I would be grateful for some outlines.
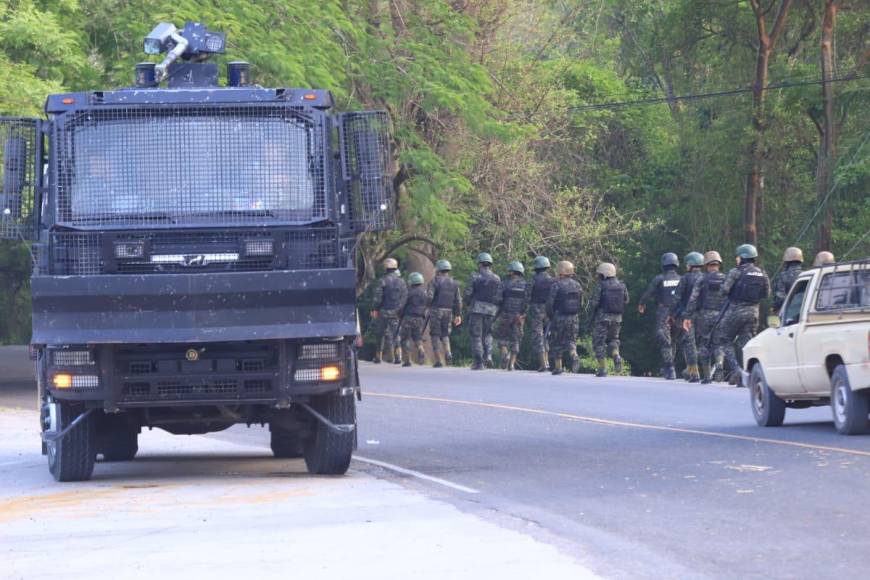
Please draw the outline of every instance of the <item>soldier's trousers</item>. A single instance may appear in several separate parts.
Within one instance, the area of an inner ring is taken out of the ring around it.
[[[430,310],[430,317],[429,326],[433,352],[437,361],[442,350],[447,357],[453,356],[451,353],[450,336],[452,328],[453,314],[452,309],[446,308],[438,308]]]
[[[423,348],[423,331],[425,320],[423,317],[415,317],[407,316],[403,319],[401,327],[402,349],[402,359],[403,363],[411,363],[412,355],[416,356],[415,361],[419,364],[423,364],[425,356]]]
[[[713,334],[714,326],[719,315],[719,310],[702,310],[694,319],[694,328],[698,353],[698,362],[702,365],[707,365],[712,364],[714,358],[721,352],[721,348],[715,347]]]
[[[490,358],[492,353],[492,328],[494,316],[486,314],[476,313],[472,312],[469,316],[469,332],[471,339],[472,354],[475,360],[483,361]]]
[[[562,358],[565,352],[568,352],[572,361],[577,359],[576,341],[577,342],[579,319],[578,315],[562,315],[556,314],[550,324],[549,352],[551,357],[558,359]]]
[[[743,346],[756,334],[759,320],[759,309],[757,305],[731,305],[725,313],[718,327],[715,332],[714,339],[716,347],[721,349],[722,355],[727,362],[730,371],[737,371],[740,367],[735,350],[735,345],[742,350]]]
[[[615,315],[599,314],[595,319],[592,336],[595,355],[596,359],[602,359],[608,356],[613,357],[619,355],[620,339],[619,340],[622,320],[622,315]]]
[[[506,347],[514,354],[518,354],[520,350],[520,345],[522,340],[524,327],[524,319],[515,313],[501,313],[496,323],[496,335],[500,347]]]
[[[529,324],[531,332],[531,344],[534,355],[539,358],[543,355],[545,359],[548,347],[545,335],[546,327],[548,323],[545,304],[536,304],[532,303],[529,308]]]
[[[697,366],[698,362],[698,352],[696,336],[695,320],[692,320],[692,325],[688,331],[683,330],[681,324],[681,320],[677,326],[679,334],[679,341],[687,366]]]
[[[662,360],[664,365],[672,365],[674,360],[674,348],[676,343],[677,333],[676,325],[667,322],[670,315],[669,307],[659,306],[656,311],[656,326],[655,337],[660,349]]]
[[[381,311],[380,317],[376,319],[375,330],[378,342],[378,353],[383,355],[385,360],[389,362],[393,360],[396,347],[398,347],[398,334],[399,322],[398,313],[391,311]]]

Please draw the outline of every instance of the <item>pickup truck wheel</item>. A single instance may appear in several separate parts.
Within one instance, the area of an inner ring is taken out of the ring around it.
[[[845,366],[839,364],[834,370],[831,377],[831,405],[834,422],[837,431],[844,435],[852,435],[866,433],[870,424],[868,417],[870,413],[870,400],[866,392],[860,391],[856,392],[851,389]]]
[[[784,420],[786,409],[786,403],[771,390],[766,382],[761,364],[757,363],[753,367],[750,375],[749,384],[750,399],[752,411],[757,424],[764,427],[772,427],[781,426]]]
[[[275,458],[299,458],[304,456],[304,447],[300,432],[296,430],[292,431],[280,428],[273,425],[271,428],[270,441],[270,446]]]
[[[89,480],[93,472],[96,453],[96,436],[93,416],[88,416],[60,440],[47,442],[47,450],[49,470],[55,480],[60,482],[83,481]],[[73,420],[81,414],[84,410],[65,403],[59,403],[57,407],[57,429],[62,430],[71,424]]]
[[[304,457],[308,471],[313,474],[336,475],[344,474],[348,469],[353,451],[356,433],[352,431],[348,433],[335,433],[320,421],[316,421],[311,435],[306,442]],[[312,398],[311,406],[334,424],[355,424],[355,401],[353,396],[341,395],[337,392]]]
[[[128,461],[133,460],[138,451],[138,428],[125,425],[114,428],[106,434],[100,450],[106,462]]]

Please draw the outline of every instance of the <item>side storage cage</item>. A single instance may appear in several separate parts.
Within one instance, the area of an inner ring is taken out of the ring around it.
[[[39,137],[39,120],[33,119],[0,117],[0,182],[2,186],[0,193],[0,239],[31,238],[33,224],[35,195],[37,188],[37,152],[42,143]]]
[[[340,114],[339,119],[342,170],[343,178],[347,186],[351,227],[355,232],[380,231],[394,227],[395,205],[391,166],[389,118],[385,111],[364,111]]]

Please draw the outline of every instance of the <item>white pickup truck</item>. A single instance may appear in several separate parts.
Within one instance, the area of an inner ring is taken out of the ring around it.
[[[835,427],[839,433],[849,435],[867,432],[870,427],[870,285],[870,258],[859,261],[815,268],[802,273],[794,283],[780,312],[779,323],[763,331],[747,343],[743,349],[744,370],[742,374],[743,385],[749,387],[752,411],[757,423],[762,426],[781,426],[787,409],[831,405]]]

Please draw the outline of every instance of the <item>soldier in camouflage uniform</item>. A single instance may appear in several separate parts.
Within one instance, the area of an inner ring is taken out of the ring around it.
[[[735,339],[740,350],[756,334],[759,320],[759,303],[770,295],[770,283],[766,273],[755,264],[758,254],[756,248],[748,243],[737,247],[736,253],[740,264],[728,273],[722,285],[722,292],[728,296],[728,306],[718,326],[714,332],[714,340],[716,347],[722,349],[721,353],[717,353],[716,366],[720,368],[726,360],[729,368],[729,382],[736,385],[740,368],[734,345]]]
[[[535,273],[527,287],[529,308],[529,318],[531,330],[531,339],[533,352],[538,365],[538,372],[545,372],[548,368],[548,352],[545,331],[548,324],[548,319],[546,309],[546,304],[555,279],[549,274],[550,262],[548,258],[543,256],[537,256],[533,262]]]
[[[501,279],[492,270],[492,257],[487,253],[483,252],[478,255],[477,260],[479,267],[478,272],[472,275],[466,288],[464,298],[469,310],[468,322],[473,358],[472,370],[480,370],[487,366],[492,367],[492,324],[497,313],[500,300]]]
[[[398,262],[392,258],[387,258],[384,262],[385,274],[375,288],[371,315],[374,322],[375,333],[377,338],[377,347],[373,362],[380,363],[383,358],[383,355],[386,351],[388,361],[398,364],[402,361],[396,355],[399,324],[399,314],[404,307],[407,296],[407,286],[398,273]]]
[[[835,257],[831,252],[827,251],[818,252],[814,259],[813,267],[819,267],[827,265],[832,265],[836,263]]]
[[[450,273],[452,266],[448,260],[439,260],[436,264],[437,275],[429,282],[428,291],[430,299],[430,319],[429,326],[433,352],[435,360],[433,366],[437,368],[452,364],[452,354],[450,340],[452,327],[461,324],[462,299],[458,282],[451,277]],[[443,351],[443,366],[442,363],[442,349]]]
[[[688,383],[700,383],[700,372],[698,366],[698,354],[695,330],[693,324],[683,325],[684,320],[691,320],[691,316],[685,312],[694,285],[699,278],[703,276],[702,269],[704,260],[703,255],[697,252],[691,252],[683,258],[688,271],[681,277],[675,292],[675,300],[671,308],[671,318],[675,321],[679,334],[679,343],[682,348],[687,367],[686,371]]]
[[[423,275],[417,272],[412,272],[409,276],[408,281],[410,286],[406,302],[401,314],[402,362],[404,367],[411,367],[412,353],[416,354],[416,362],[421,365],[425,363],[425,354],[423,346],[423,334],[429,303],[429,295],[423,286],[424,280]]]
[[[773,298],[772,307],[774,312],[778,314],[794,282],[802,271],[803,254],[801,249],[796,247],[788,247],[783,254],[783,265],[782,269],[775,277],[773,283]]]
[[[668,252],[662,255],[661,260],[662,274],[656,275],[650,282],[639,300],[638,313],[645,314],[646,302],[651,298],[655,300],[657,306],[656,313],[656,326],[655,337],[659,346],[663,363],[662,374],[667,380],[674,380],[676,376],[674,365],[674,348],[677,331],[670,314],[670,309],[674,301],[674,294],[680,279],[678,272],[679,260],[676,254]]]
[[[721,349],[714,349],[713,340],[713,332],[722,309],[726,301],[726,297],[722,292],[722,287],[725,277],[721,270],[722,259],[717,251],[708,251],[704,256],[704,263],[706,271],[695,283],[692,289],[690,297],[684,312],[683,329],[693,328],[698,346],[698,353],[702,383],[707,384],[711,383],[713,379],[711,364],[715,355],[721,353]]]
[[[496,331],[501,353],[501,364],[504,369],[510,371],[514,370],[523,335],[524,324],[528,303],[527,282],[524,278],[524,266],[518,261],[513,261],[508,265],[509,278],[503,281],[501,287],[501,304],[498,319],[496,323]]]
[[[593,343],[597,364],[596,377],[606,377],[606,355],[612,357],[614,362],[614,369],[617,373],[622,371],[622,360],[619,349],[620,345],[619,335],[625,306],[629,301],[629,294],[626,285],[616,278],[616,266],[611,263],[602,263],[597,267],[598,282],[590,303],[594,309]]]
[[[574,265],[568,261],[562,261],[557,264],[557,273],[558,277],[551,289],[547,304],[547,313],[551,321],[549,325],[549,351],[551,359],[552,375],[560,375],[563,371],[563,354],[568,351],[568,363],[573,372],[577,371],[579,364],[576,347],[579,325],[579,315],[581,307],[581,285],[573,279]]]

